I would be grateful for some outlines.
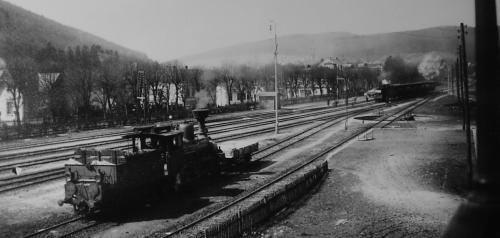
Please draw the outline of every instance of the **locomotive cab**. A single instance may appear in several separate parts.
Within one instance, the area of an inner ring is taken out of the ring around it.
[[[185,164],[185,161],[183,161],[184,156],[184,152],[183,131],[171,131],[164,133],[158,134],[144,133],[140,133],[127,135],[123,137],[130,140],[132,144],[132,149],[134,153],[146,150],[155,150],[160,152],[161,158],[163,163],[164,171],[164,175],[168,176],[177,174],[182,168],[183,164]]]
[[[157,133],[139,133],[127,135],[122,138],[126,139],[130,139],[131,143],[131,147],[133,152],[137,152],[141,150],[148,149],[156,149],[161,151],[166,152],[170,150],[175,150],[182,147],[183,141],[182,139],[183,133],[179,131],[168,131],[170,132],[155,134]]]

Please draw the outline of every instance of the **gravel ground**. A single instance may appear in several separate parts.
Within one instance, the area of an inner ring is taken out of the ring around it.
[[[406,128],[394,129],[380,129],[375,131],[375,141],[357,141],[335,154],[329,156],[329,165],[332,170],[322,187],[303,202],[290,207],[288,211],[276,216],[260,230],[251,233],[248,237],[300,237],[304,236],[317,237],[437,237],[442,233],[453,213],[463,199],[466,190],[465,139],[460,122],[445,106],[450,101],[450,97],[443,97],[436,101],[432,101],[415,111],[417,122],[404,122]]]
[[[49,224],[53,224],[64,220],[69,217],[73,216],[73,208],[69,206],[59,207],[56,201],[64,198],[64,181],[49,182],[41,186],[24,188],[0,195],[0,237],[20,237],[28,231],[32,231],[46,227]]]

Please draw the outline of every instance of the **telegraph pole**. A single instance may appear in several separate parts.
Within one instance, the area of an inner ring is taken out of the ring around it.
[[[464,84],[463,65],[462,52],[463,50],[460,44],[458,47],[458,56],[459,56],[457,72],[459,73],[459,81],[461,98],[460,102],[462,105],[462,130],[465,130],[466,122],[466,114],[465,105],[464,88]]]
[[[455,76],[455,64],[452,64],[450,68],[450,73],[451,93],[450,93],[451,95],[455,94],[455,80],[454,82]]]
[[[464,96],[463,105],[464,103],[465,119],[466,126],[465,127],[466,131],[467,147],[467,157],[469,165],[469,178],[472,182],[472,163],[471,140],[471,135],[470,114],[469,103],[468,76],[466,48],[465,39],[465,34],[468,32],[465,32],[463,23],[460,24],[461,51],[462,65],[461,70],[463,74]]]
[[[338,80],[339,82],[338,74],[341,73],[342,73],[341,76],[343,76],[343,70],[342,65],[339,65],[338,68],[336,78],[336,101],[335,105],[336,103],[336,107],[339,101],[339,84]]]
[[[459,59],[457,58],[454,69],[455,69],[455,74],[457,97],[458,102],[461,102],[460,87],[460,78],[459,63]]]
[[[347,74],[344,80],[345,86],[344,88],[346,101],[345,102],[346,119],[345,122],[345,130],[349,129],[348,128],[348,120],[349,116],[348,111],[348,81]]]
[[[450,65],[448,68],[448,95],[452,95],[453,93],[453,81],[451,80],[451,76],[452,74],[451,73],[453,66]]]
[[[275,90],[275,134],[279,134],[279,129],[278,110],[278,102],[279,98],[278,87],[277,65],[278,47],[277,36],[276,25],[276,24],[273,20],[274,30],[274,41],[275,45],[274,56],[274,64]]]

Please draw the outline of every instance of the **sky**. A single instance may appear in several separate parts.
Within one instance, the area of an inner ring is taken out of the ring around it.
[[[154,60],[163,61],[203,52],[208,50],[274,37],[269,30],[270,20],[276,22],[278,35],[286,35],[300,33],[315,33],[343,31],[358,34],[367,34],[411,30],[444,25],[458,25],[461,21],[468,25],[474,26],[474,1],[470,0],[68,0],[6,0],[14,4],[69,26],[83,30],[124,46],[145,53]]]

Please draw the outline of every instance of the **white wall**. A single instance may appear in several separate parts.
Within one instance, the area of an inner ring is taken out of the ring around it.
[[[175,86],[174,84],[170,84],[169,93],[170,93],[169,100],[169,104],[175,104],[176,93]],[[179,105],[183,105],[182,94],[182,88],[179,89],[178,103]]]
[[[216,105],[219,106],[224,106],[228,105],[228,100],[227,91],[225,87],[225,86],[220,85],[216,87]],[[231,104],[238,104],[242,103],[238,100],[238,93],[234,91],[232,93],[232,97]],[[248,100],[243,100],[246,101]]]
[[[16,120],[15,113],[15,108],[13,108],[13,110],[11,114],[7,114],[7,102],[12,101],[13,101],[11,93],[7,91],[8,90],[4,87],[0,89],[0,121],[5,122],[10,121],[14,121]],[[20,113],[19,112],[21,120],[23,120],[24,114],[24,110],[22,100],[21,98],[21,104],[19,109]]]

